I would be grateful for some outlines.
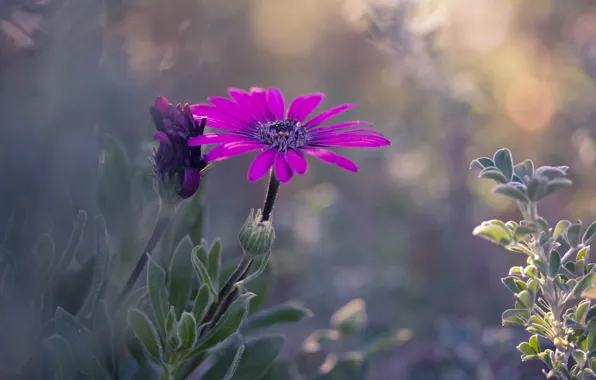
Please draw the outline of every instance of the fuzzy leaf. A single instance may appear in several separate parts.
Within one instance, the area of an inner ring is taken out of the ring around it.
[[[221,264],[221,257],[222,247],[220,239],[216,239],[211,246],[208,256],[208,263],[207,267],[210,279],[214,285],[219,283],[220,270]]]
[[[494,167],[494,162],[489,158],[485,157],[481,157],[472,161],[470,165],[470,169],[471,169],[475,168],[481,170],[487,167]]]
[[[101,364],[101,361],[94,351],[95,345],[95,341],[92,333],[75,317],[60,307],[58,307],[54,317],[56,332],[63,337],[70,347],[81,372],[95,380],[110,380],[111,377]]]
[[[588,244],[592,238],[596,235],[596,220],[594,223],[593,221],[590,225],[586,230],[583,236],[582,241],[584,245]]]
[[[153,359],[158,363],[162,363],[163,359],[163,350],[157,331],[147,315],[140,310],[136,309],[129,309],[127,319],[135,335],[143,345],[146,350]]]
[[[556,241],[559,236],[563,233],[567,232],[568,228],[571,226],[571,222],[567,220],[562,220],[557,223],[557,224],[554,230],[553,231],[553,239]]]
[[[518,201],[525,202],[529,201],[529,200],[526,194],[526,190],[524,185],[502,184],[497,186],[493,190],[494,193],[503,195]]]
[[[557,251],[552,251],[549,258],[549,272],[550,276],[554,278],[557,275],[560,268],[561,261],[561,257]]]
[[[592,273],[587,275],[578,282],[575,286],[572,291],[573,296],[577,298],[582,296],[582,294],[596,283],[596,273]]]
[[[497,168],[501,171],[508,182],[512,179],[513,171],[513,164],[511,152],[507,149],[499,149],[494,155],[493,160]]]
[[[201,246],[194,248],[191,254],[191,260],[196,273],[200,279],[202,284],[206,284],[215,302],[218,298],[218,293],[213,284],[210,277],[207,269],[201,260],[199,255],[199,251],[203,247]]]
[[[479,178],[490,179],[492,179],[499,183],[503,184],[508,182],[507,179],[500,170],[497,169],[492,167],[488,167],[484,169],[479,173]]]
[[[197,338],[197,324],[192,314],[187,312],[183,312],[178,325],[177,334],[182,347],[187,350],[193,347],[196,342]]]
[[[71,349],[65,339],[61,336],[55,334],[45,339],[39,346],[49,354],[50,354],[53,360],[53,364],[54,380],[71,380],[75,378],[78,368],[77,363]]]
[[[162,337],[166,337],[167,333],[165,330],[165,326],[166,316],[169,310],[167,289],[166,288],[166,271],[162,268],[149,257],[148,264],[148,269],[147,280],[150,297],[158,331],[160,332]]]
[[[250,332],[252,330],[285,323],[296,323],[313,316],[312,312],[310,310],[298,305],[286,304],[280,304],[260,311],[253,314],[242,323],[241,332],[246,333]]]
[[[212,293],[210,292],[207,284],[203,284],[200,288],[195,298],[192,311],[195,319],[197,322],[201,322],[208,309],[210,307],[214,300]]]
[[[578,221],[570,226],[567,231],[567,237],[569,244],[573,247],[577,247],[580,241],[580,234],[582,226],[582,225],[581,221]]]
[[[481,225],[476,227],[473,231],[473,235],[482,237],[494,243],[505,246],[510,245],[514,238],[513,234],[504,223],[498,220],[491,220],[482,223]]]
[[[187,234],[178,244],[175,250],[170,263],[169,270],[168,284],[169,304],[173,306],[177,315],[181,315],[184,310],[189,299],[192,288],[193,276],[193,272],[191,260],[191,253],[194,247],[190,238]]]

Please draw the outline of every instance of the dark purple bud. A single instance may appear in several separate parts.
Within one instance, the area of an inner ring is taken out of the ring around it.
[[[207,167],[207,162],[201,152],[201,146],[188,146],[188,140],[203,133],[206,120],[196,121],[188,105],[172,105],[164,96],[156,98],[150,110],[151,115],[157,131],[153,137],[160,143],[154,154],[154,171],[160,182],[160,187],[175,187],[165,192],[161,189],[159,194],[174,193],[185,200],[195,194],[200,185],[201,173]]]

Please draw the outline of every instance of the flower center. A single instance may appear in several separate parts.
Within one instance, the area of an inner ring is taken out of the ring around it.
[[[264,124],[260,124],[257,129],[257,136],[272,147],[277,147],[281,150],[285,150],[293,148],[299,148],[305,146],[307,142],[306,130],[298,121],[291,119],[286,119],[279,121],[269,122]]]

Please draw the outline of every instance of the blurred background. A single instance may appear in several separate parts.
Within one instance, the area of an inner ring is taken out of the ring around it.
[[[0,221],[19,220],[26,237],[48,232],[67,238],[78,210],[98,213],[98,179],[104,133],[109,133],[122,143],[141,180],[137,190],[154,202],[147,158],[153,149],[149,104],[160,94],[175,102],[199,103],[214,95],[225,96],[228,87],[279,86],[288,98],[318,90],[327,94],[324,107],[353,102],[360,106],[343,118],[369,120],[392,141],[392,146],[378,150],[343,151],[360,166],[356,175],[321,163],[309,166],[309,174],[283,186],[274,213],[278,238],[274,254],[275,280],[268,303],[299,299],[316,314],[309,322],[288,329],[290,354],[313,329],[327,327],[330,314],[353,298],[362,298],[368,307],[368,334],[394,327],[412,328],[412,340],[375,361],[371,380],[538,378],[540,364],[520,364],[515,350],[494,358],[484,346],[500,324],[500,313],[512,305],[512,298],[500,281],[510,267],[525,260],[470,235],[474,226],[487,219],[519,220],[514,203],[490,193],[491,184],[469,173],[469,161],[508,146],[517,162],[529,157],[539,164],[568,165],[576,186],[540,204],[541,213],[552,225],[561,218],[591,221],[596,215],[596,180],[593,173],[596,156],[596,4],[590,0],[228,0],[3,0],[0,4]],[[203,189],[205,236],[210,239],[220,236],[230,261],[239,254],[235,235],[252,207],[261,207],[267,181],[251,184],[245,179],[250,159],[237,157],[217,164],[207,175]],[[459,342],[454,352],[447,340]]]

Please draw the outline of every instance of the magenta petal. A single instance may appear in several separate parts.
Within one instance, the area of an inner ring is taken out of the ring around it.
[[[223,160],[234,156],[262,149],[264,146],[263,144],[255,143],[250,143],[239,142],[235,143],[228,143],[216,146],[208,152],[205,156],[206,161],[210,162]]]
[[[319,114],[304,124],[304,128],[310,128],[318,125],[329,119],[338,115],[356,106],[355,104],[344,104],[337,106],[323,112]]]
[[[269,108],[277,120],[283,120],[285,115],[285,103],[283,95],[278,88],[269,88],[266,94],[266,98]]]
[[[312,145],[316,146],[335,147],[344,147],[365,148],[375,148],[383,146],[377,142],[362,140],[351,141],[341,139],[343,140],[326,140],[313,142]]]
[[[356,164],[352,161],[347,158],[340,155],[332,151],[325,149],[312,147],[301,149],[305,152],[327,163],[335,165],[343,169],[353,172],[357,172],[358,168]]]
[[[264,118],[264,121],[272,121],[277,120],[275,116],[271,111],[268,105],[267,101],[266,90],[261,88],[253,87],[250,91],[250,100],[256,109],[258,109],[260,114],[262,114]]]
[[[248,180],[252,182],[256,182],[264,175],[269,171],[273,164],[277,153],[277,149],[268,149],[256,155],[249,169],[248,176]]]
[[[305,100],[305,96],[298,96],[291,102],[289,107],[288,110],[288,118],[291,119],[298,120],[297,116],[299,115]]]
[[[252,142],[254,141],[242,135],[232,134],[208,133],[192,138],[189,139],[188,144],[189,146],[193,146],[213,144],[220,143],[239,142],[241,141]]]
[[[359,126],[369,126],[373,124],[365,121],[350,121],[346,122],[327,126],[321,126],[313,127],[309,129],[309,133],[313,133],[314,134],[330,132],[335,131],[340,131],[347,128]]]
[[[308,164],[304,156],[299,150],[292,149],[285,152],[285,157],[286,161],[292,170],[294,172],[299,175],[302,175],[306,173]]]
[[[290,181],[293,175],[292,171],[285,159],[285,155],[284,152],[278,151],[275,157],[274,170],[275,168],[275,174],[279,181],[283,183],[286,183]]]
[[[296,120],[302,122],[311,114],[313,110],[317,108],[324,98],[324,94],[320,93],[314,93],[304,97],[304,101],[300,103],[300,107],[296,111],[294,118]]]
[[[154,137],[155,139],[160,141],[169,145],[171,143],[166,133],[165,133],[161,131],[157,131],[154,135]]]
[[[252,123],[248,120],[240,120],[229,115],[224,112],[216,107],[209,105],[201,104],[191,105],[190,107],[195,118],[207,117],[207,124],[209,125],[210,121],[218,121],[223,123],[228,126],[227,130],[247,131],[252,130]]]
[[[210,97],[208,100],[215,106],[220,110],[224,112],[228,115],[237,119],[244,122],[249,121],[254,122],[258,122],[258,119],[253,116],[250,112],[248,112],[242,107],[236,103],[227,98],[221,97],[215,96],[217,97]]]
[[[161,96],[155,99],[153,106],[156,108],[163,114],[167,113],[171,104],[170,103],[165,97]]]

